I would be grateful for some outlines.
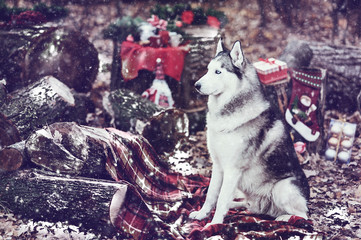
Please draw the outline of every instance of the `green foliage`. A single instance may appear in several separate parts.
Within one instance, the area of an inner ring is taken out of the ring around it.
[[[198,25],[206,24],[207,22],[207,17],[203,9],[201,8],[195,8],[197,9],[193,9],[194,17],[193,24]]]
[[[168,4],[164,5],[158,4],[155,7],[150,10],[150,13],[155,15],[162,19],[167,20],[171,25],[173,21],[180,20],[181,16],[184,11],[192,11],[194,14],[194,19],[192,24],[199,25],[208,23],[207,22],[207,16],[213,16],[217,18],[220,22],[222,27],[223,26],[228,22],[228,20],[225,14],[221,11],[216,10],[211,8],[206,11],[202,8],[201,7],[193,9],[191,7],[189,4],[176,4],[172,6]]]
[[[32,9],[13,7],[11,8],[7,7],[4,0],[0,0],[0,21],[3,21],[8,22],[11,20],[11,16],[14,15],[18,15],[23,12],[30,10],[36,11],[42,13],[46,18],[49,21],[58,19],[64,17],[68,15],[68,9],[65,8],[61,6],[56,6],[56,5],[48,7],[46,4],[42,3],[36,4]]]
[[[185,36],[186,35],[184,31],[183,32],[182,28],[177,27],[174,22],[175,21],[170,21],[167,26],[167,30],[170,32],[175,32],[183,36]]]
[[[134,18],[127,16],[121,19],[117,19],[115,22],[110,24],[107,28],[103,30],[103,34],[104,38],[116,40],[116,41],[121,42],[125,40],[130,33],[134,38],[136,42],[137,41],[139,40],[139,35],[138,28],[140,24],[144,22],[141,18]]]
[[[186,10],[191,10],[191,8],[189,4],[176,4],[172,7],[168,4],[164,5],[158,4],[156,4],[156,6],[150,10],[150,14],[158,16],[161,20],[162,19],[169,21],[177,20],[177,17],[181,16],[182,12]]]
[[[43,3],[39,3],[39,4],[34,5],[33,10],[41,13],[45,16],[47,20],[55,20],[64,17],[68,15],[68,9],[65,8],[61,6],[56,6],[56,5],[48,7],[47,5]]]

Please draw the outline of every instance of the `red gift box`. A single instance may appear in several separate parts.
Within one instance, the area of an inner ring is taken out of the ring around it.
[[[287,64],[284,62],[273,58],[265,59],[260,58],[258,62],[256,62],[253,64],[262,83],[267,84],[281,80],[287,78]]]

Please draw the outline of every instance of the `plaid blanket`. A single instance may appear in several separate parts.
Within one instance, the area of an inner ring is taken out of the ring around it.
[[[128,185],[128,190],[121,196],[123,200],[116,213],[111,213],[113,224],[125,238],[142,239],[185,239],[189,240],[210,239],[323,239],[323,235],[313,231],[311,222],[298,217],[292,217],[289,222],[276,221],[268,216],[254,215],[244,209],[239,210],[231,209],[227,215],[223,224],[218,224],[203,228],[211,220],[213,216],[201,221],[188,219],[189,212],[200,209],[205,199],[209,179],[200,175],[185,177],[178,173],[170,172],[166,166],[162,166],[157,155],[146,139],[111,128],[106,129],[113,137],[109,150],[106,166],[107,170],[116,181],[125,181]]]

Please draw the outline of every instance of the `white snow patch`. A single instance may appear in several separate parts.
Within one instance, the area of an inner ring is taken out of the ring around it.
[[[324,216],[329,217],[331,217],[340,219],[349,222],[349,218],[348,211],[346,207],[336,207],[333,209],[328,211],[328,213]]]
[[[191,153],[178,150],[176,150],[174,154],[175,155],[170,156],[168,160],[168,162],[171,166],[171,168],[172,170],[180,173],[184,176],[192,175],[197,173],[197,170],[192,167],[186,160],[187,159],[190,157],[190,154]]]

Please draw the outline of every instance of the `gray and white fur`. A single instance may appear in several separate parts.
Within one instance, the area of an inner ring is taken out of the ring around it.
[[[209,224],[223,223],[223,219],[231,207],[240,206],[246,207],[249,211],[259,214],[267,214],[281,220],[288,220],[290,216],[294,215],[307,218],[307,201],[309,197],[309,188],[307,180],[302,170],[285,124],[278,108],[274,107],[264,94],[256,72],[252,64],[245,58],[239,41],[235,42],[230,51],[224,49],[220,40],[217,46],[216,56],[212,59],[208,66],[208,72],[195,83],[195,87],[201,94],[208,95],[207,132],[207,144],[213,164],[212,169],[212,174],[205,202],[201,209],[190,214],[190,218],[201,220],[208,216],[213,208],[216,207],[215,213],[212,220]],[[240,202],[234,202],[233,200],[240,197],[244,200]]]

